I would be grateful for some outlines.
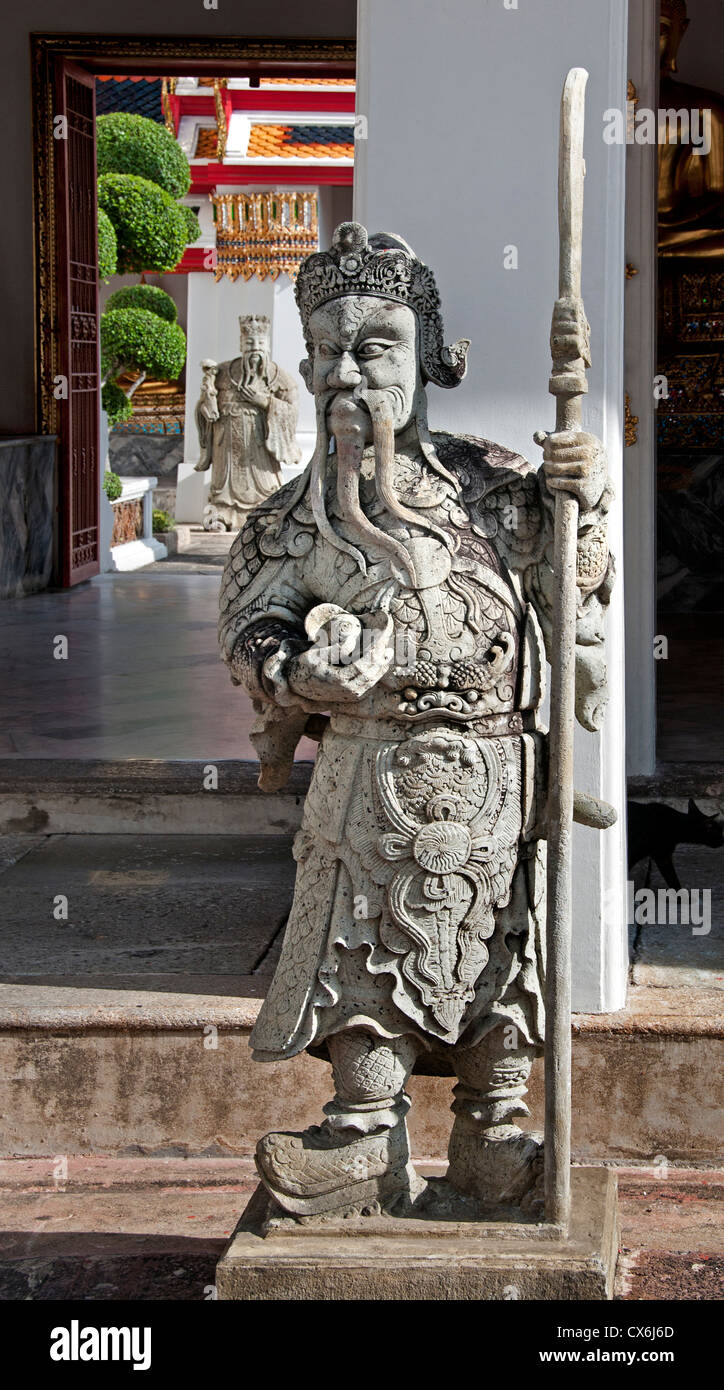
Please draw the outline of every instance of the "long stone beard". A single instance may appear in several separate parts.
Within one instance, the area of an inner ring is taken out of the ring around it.
[[[336,437],[337,482],[336,493],[340,516],[356,541],[389,555],[402,566],[414,588],[418,582],[413,559],[405,544],[375,525],[364,513],[359,499],[359,482],[365,443],[356,433],[347,435],[341,432]],[[369,395],[361,389],[352,393],[354,399],[370,411],[375,461],[375,483],[378,496],[391,516],[435,535],[450,549],[451,543],[449,535],[420,512],[406,507],[398,497],[395,486],[395,436],[390,392]],[[310,498],[313,515],[319,530],[334,547],[352,555],[363,574],[367,574],[367,563],[363,552],[337,534],[327,514],[325,502],[325,487],[329,453],[329,436],[326,421],[326,400],[317,404],[317,445],[310,469]]]
[[[241,351],[241,365],[240,386],[249,387],[255,381],[266,381],[268,373],[268,353],[256,349],[251,351]]]

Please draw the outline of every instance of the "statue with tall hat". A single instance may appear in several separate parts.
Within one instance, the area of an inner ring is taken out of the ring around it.
[[[607,694],[602,625],[613,577],[605,526],[610,493],[603,447],[589,432],[571,430],[546,436],[541,468],[485,438],[428,430],[427,386],[457,387],[465,377],[468,340],[446,346],[435,277],[401,237],[368,232],[353,221],[336,228],[331,249],[306,259],[295,287],[308,354],[300,369],[316,405],[317,443],[307,471],[253,511],[230,550],[222,585],[219,641],[233,681],[248,690],[258,714],[254,732],[264,790],[281,787],[290,773],[296,744],[306,731],[321,741],[295,847],[296,887],[278,966],[251,1036],[256,1060],[280,1061],[306,1050],[331,1062],[334,1089],[317,1126],[265,1135],[257,1145],[257,1169],[276,1210],[298,1219],[378,1208],[395,1214],[418,1210],[430,1195],[410,1161],[407,1082],[414,1070],[456,1077],[446,1191],[484,1208],[512,1202],[534,1212],[540,1200],[541,1138],[521,1128],[529,1071],[544,1039],[544,973],[546,738],[540,720],[551,640],[553,512],[558,489],[579,501],[576,715],[586,729],[599,727]],[[587,326],[569,302],[557,301],[552,334],[587,361]]]
[[[296,440],[298,393],[294,379],[270,359],[270,320],[265,315],[240,316],[240,356],[219,364],[208,358],[202,362],[202,387],[195,414],[201,452],[195,471],[211,471],[210,489],[203,519],[206,530],[239,530],[252,509],[282,487],[282,465],[295,465],[301,456]]]

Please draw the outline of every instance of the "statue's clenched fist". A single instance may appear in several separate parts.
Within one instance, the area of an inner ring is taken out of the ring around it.
[[[543,447],[543,471],[547,487],[551,492],[566,491],[575,496],[583,510],[590,510],[599,502],[607,479],[606,457],[601,441],[595,436],[585,431],[572,430],[549,433],[537,432],[534,441]]]

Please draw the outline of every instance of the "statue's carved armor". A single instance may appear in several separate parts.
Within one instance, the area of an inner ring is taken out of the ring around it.
[[[329,1126],[377,1140],[356,1157],[368,1176],[405,1167],[406,1149],[379,1155],[380,1135],[397,1133],[407,1104],[402,1087],[413,1066],[458,1076],[451,1164],[465,1170],[466,1125],[493,1139],[509,1136],[511,1116],[527,1112],[522,1100],[530,1064],[543,1039],[546,738],[539,725],[551,619],[553,498],[540,474],[521,458],[483,439],[439,433],[394,455],[394,489],[408,520],[390,514],[377,495],[373,447],[362,453],[359,484],[360,509],[379,531],[403,541],[416,581],[387,552],[368,546],[365,570],[321,533],[311,509],[309,471],[254,511],[231,548],[222,590],[220,641],[233,677],[251,692],[259,716],[255,735],[262,764],[262,785],[281,785],[311,715],[319,730],[320,704],[285,689],[283,657],[310,648],[304,620],[317,605],[330,603],[365,622],[388,615],[395,656],[382,678],[355,702],[330,700],[294,853],[299,870],[280,960],[251,1037],[256,1059],[275,1061],[308,1049],[331,1058],[338,1092],[326,1110]],[[607,490],[595,507],[580,513],[577,655],[579,719],[591,726],[604,683],[602,616],[611,578],[605,526]],[[273,1192],[278,1181],[292,1210],[311,1210],[329,1135],[304,1141],[305,1182],[299,1179],[300,1150],[289,1136],[260,1154],[261,1172]],[[338,537],[350,536],[339,508],[331,457],[323,505]],[[300,1207],[288,1195],[299,1188]]]

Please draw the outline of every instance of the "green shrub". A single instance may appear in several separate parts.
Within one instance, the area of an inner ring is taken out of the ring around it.
[[[136,114],[117,112],[99,116],[96,121],[97,141],[97,168],[99,175],[114,173],[137,175],[158,185],[175,199],[188,193],[191,179],[188,160],[171,133],[162,124]]]
[[[112,471],[106,471],[103,482],[103,488],[110,502],[117,500],[121,496],[122,490],[122,485],[120,477]]]
[[[152,529],[154,534],[159,533],[165,533],[175,528],[175,521],[168,512],[160,509],[153,509],[152,516]]]
[[[132,175],[112,173],[101,175],[98,180],[98,200],[100,208],[107,213],[115,231],[118,243],[117,273],[148,270],[164,271],[173,269],[181,259],[188,240],[188,222],[183,210],[165,190],[147,179]]]
[[[132,401],[128,399],[123,390],[111,381],[107,381],[102,388],[102,405],[107,414],[109,426],[113,427],[129,419],[132,414]]]
[[[188,235],[188,245],[195,242],[201,237],[201,230],[197,215],[191,208],[181,204],[181,209],[186,219]]]
[[[156,314],[137,308],[108,310],[101,318],[100,325],[102,369],[103,375],[118,376],[123,369],[143,371],[157,379],[173,381],[177,379],[184,365],[186,353],[186,338],[179,324],[166,322]]]
[[[100,279],[107,282],[110,276],[116,273],[117,261],[117,239],[112,223],[105,212],[99,207],[97,214],[98,267]]]
[[[177,307],[170,295],[159,287],[143,284],[119,288],[110,295],[105,305],[104,312],[128,308],[146,309],[172,324],[177,318]]]

